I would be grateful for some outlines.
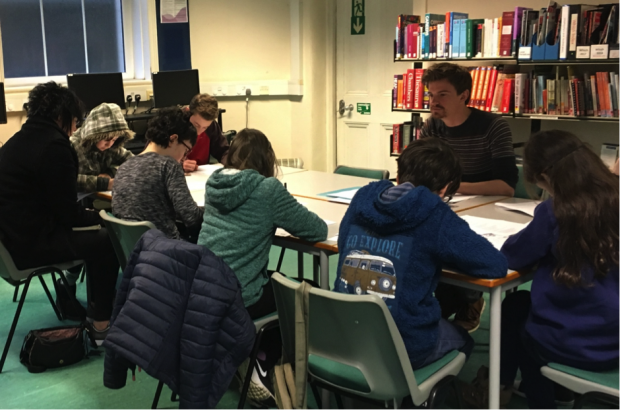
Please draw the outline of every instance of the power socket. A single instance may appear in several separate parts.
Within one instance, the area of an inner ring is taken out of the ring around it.
[[[236,91],[237,95],[247,95],[245,90],[249,90],[252,95],[252,86],[248,85],[237,85],[236,87]]]

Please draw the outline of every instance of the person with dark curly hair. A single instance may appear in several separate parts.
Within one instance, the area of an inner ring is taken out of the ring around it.
[[[49,82],[35,86],[29,93],[28,102],[27,120],[20,130],[0,149],[0,237],[19,269],[24,269],[81,259],[85,261],[87,272],[88,309],[74,305],[75,300],[66,292],[75,292],[75,288],[69,289],[56,285],[57,300],[60,309],[67,318],[81,320],[86,316],[92,321],[96,340],[101,341],[107,335],[119,265],[106,230],[75,231],[71,228],[101,224],[100,217],[95,211],[85,209],[77,203],[77,187],[78,159],[69,139],[84,114],[83,104],[72,91],[54,82]]]
[[[179,218],[189,230],[198,230],[202,221],[203,210],[193,199],[188,188],[181,163],[196,142],[197,135],[194,126],[188,121],[188,117],[181,108],[172,107],[160,110],[156,117],[150,119],[146,134],[147,146],[141,154],[129,159],[120,166],[115,177],[112,194],[112,211],[119,218],[131,221],[150,221],[169,238],[180,239],[181,234],[175,222]]]

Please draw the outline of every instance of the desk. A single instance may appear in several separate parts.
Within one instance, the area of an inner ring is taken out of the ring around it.
[[[475,278],[449,271],[444,271],[440,280],[442,282],[490,294],[490,305],[489,310],[490,314],[489,359],[489,409],[499,408],[499,398],[500,386],[499,382],[500,362],[501,325],[501,306],[503,293],[531,280],[534,272],[522,273],[510,270],[505,278],[491,280]],[[532,218],[528,215],[512,211],[499,207],[493,203],[463,211],[459,214],[520,223],[528,223]],[[501,201],[514,203],[519,202],[529,202],[529,200],[514,198],[508,198]]]
[[[287,188],[291,195],[327,201],[329,201],[329,197],[317,195],[323,193],[338,190],[364,186],[377,180],[372,179],[345,175],[314,171],[310,170],[302,173],[286,174],[281,178],[282,182],[287,184]]]
[[[509,199],[508,197],[504,196],[481,196],[471,199],[462,201],[455,203],[449,203],[450,207],[455,213],[459,213],[465,211],[485,205],[494,203],[502,200]]]

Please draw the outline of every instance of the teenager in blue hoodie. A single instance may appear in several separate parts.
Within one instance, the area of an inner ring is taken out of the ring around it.
[[[618,179],[591,150],[574,135],[564,131],[550,130],[534,134],[527,143],[524,153],[524,172],[526,180],[548,191],[553,198],[543,202],[536,208],[532,222],[524,229],[507,240],[502,249],[511,269],[536,268],[530,292],[521,291],[508,295],[503,303],[500,382],[508,391],[512,386],[519,368],[522,380],[519,390],[525,392],[530,408],[555,408],[553,383],[540,373],[540,367],[551,361],[585,370],[600,371],[617,369],[619,357],[619,213],[619,190]]]
[[[391,312],[402,337],[414,370],[439,359],[452,350],[459,350],[469,355],[473,347],[473,340],[465,330],[442,318],[439,304],[433,294],[444,266],[450,266],[468,275],[483,278],[500,278],[507,274],[507,261],[488,241],[471,230],[465,221],[458,217],[446,203],[460,186],[461,169],[459,160],[454,151],[445,141],[434,138],[413,141],[398,158],[397,187],[388,181],[373,182],[358,191],[341,223],[338,242],[340,253],[335,289],[341,293],[374,294],[383,298]]]

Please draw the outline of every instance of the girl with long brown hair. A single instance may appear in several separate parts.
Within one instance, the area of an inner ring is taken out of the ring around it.
[[[618,281],[619,223],[619,192],[618,179],[588,147],[574,135],[565,131],[551,130],[539,132],[531,136],[524,151],[524,171],[526,180],[548,191],[552,197],[536,208],[533,220],[525,229],[509,238],[502,248],[510,268],[521,271],[533,268],[535,272],[530,292],[520,291],[511,294],[504,300],[502,312],[502,355],[500,381],[507,391],[513,384],[518,369],[521,369],[522,381],[519,390],[525,393],[530,408],[555,408],[553,383],[540,374],[540,366],[553,362],[591,371],[617,370],[619,355],[619,285]]]

